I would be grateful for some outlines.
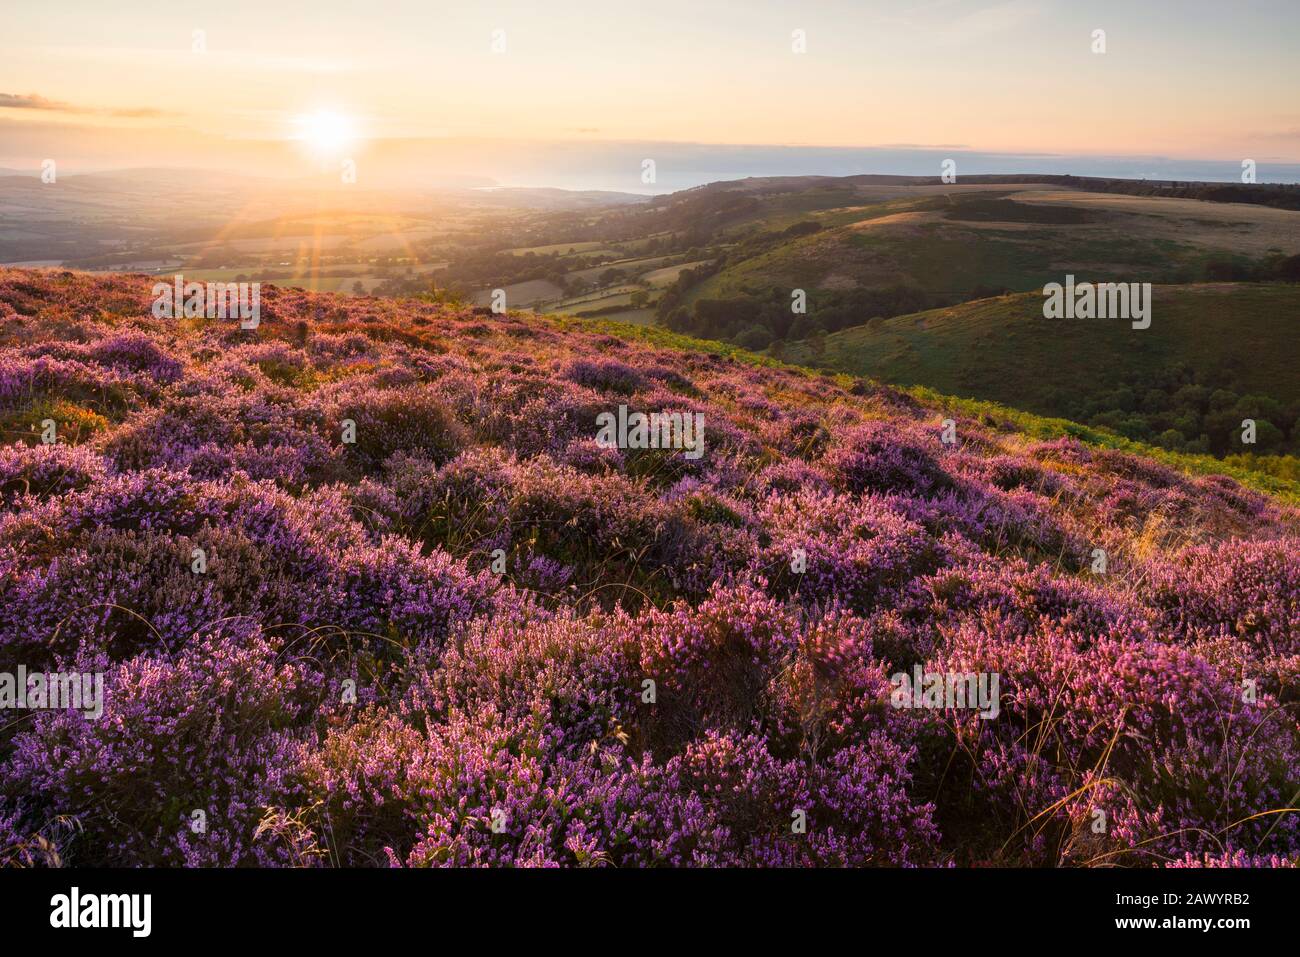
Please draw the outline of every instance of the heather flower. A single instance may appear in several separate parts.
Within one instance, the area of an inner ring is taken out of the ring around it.
[[[1222,476],[1191,477],[1139,456],[960,423],[957,444],[941,442],[937,407],[888,387],[649,344],[534,315],[483,316],[433,303],[264,289],[262,325],[152,320],[149,277],[0,270],[0,566],[0,669],[94,670],[106,674],[102,720],[73,711],[29,711],[0,730],[0,865],[829,866],[972,864],[1293,867],[1300,852],[1300,819],[1291,807],[1299,774],[1300,512]],[[595,416],[621,405],[705,415],[706,455],[596,445]],[[996,719],[958,708],[892,708],[890,676],[915,669],[999,675]],[[45,446],[33,426],[55,418],[59,442]]]
[[[855,428],[828,451],[825,457],[825,465],[840,488],[851,493],[876,492],[895,492],[923,496],[943,490],[950,485],[950,479],[913,429],[893,422],[871,421]],[[938,445],[938,435],[932,441]]]
[[[122,866],[284,864],[284,850],[258,840],[255,833],[263,808],[272,802],[294,764],[294,745],[284,730],[298,721],[309,702],[300,699],[295,668],[277,663],[275,651],[254,629],[225,630],[195,636],[192,647],[173,660],[143,654],[122,664],[106,679],[104,716],[95,722],[75,711],[34,713],[30,729],[19,732],[0,781],[4,793],[25,795],[76,820],[80,831],[71,863],[96,863]],[[194,829],[194,810],[207,816],[204,831]]]

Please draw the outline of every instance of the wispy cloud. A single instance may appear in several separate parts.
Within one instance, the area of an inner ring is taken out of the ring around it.
[[[937,42],[945,44],[962,44],[980,40],[989,36],[1012,30],[1039,17],[1050,0],[1003,0],[991,3],[980,0],[930,0],[894,13],[886,11],[877,16],[881,22],[925,34]]]
[[[880,144],[879,148],[886,149],[944,149],[967,150],[973,148],[967,144],[953,143],[887,143]]]
[[[1006,0],[1006,2],[986,6],[963,13],[954,19],[946,31],[949,39],[971,40],[1010,30],[1038,17],[1042,11],[1042,3],[1038,0]]]
[[[162,68],[177,66],[191,66],[200,61],[208,63],[215,70],[247,70],[273,73],[332,74],[350,73],[366,67],[372,68],[387,62],[381,58],[362,59],[354,54],[347,57],[306,54],[302,55],[251,50],[222,48],[213,44],[203,53],[192,51],[188,46],[172,48],[107,46],[69,46],[47,45],[36,48],[33,52],[53,60],[111,65],[135,66],[143,62],[151,62]]]
[[[170,111],[144,107],[127,108],[93,111],[108,115],[125,118],[146,118],[163,117],[177,115]]]
[[[18,94],[0,93],[0,109],[18,109],[100,115],[124,118],[152,118],[173,115],[166,111],[145,107],[113,108],[99,108],[83,107],[68,103],[54,100],[35,94]]]
[[[0,108],[66,111],[72,109],[69,105],[55,101],[33,94],[20,95],[16,94],[0,93]]]

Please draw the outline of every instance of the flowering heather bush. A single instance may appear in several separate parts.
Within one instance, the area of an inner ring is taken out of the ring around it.
[[[1300,514],[1223,476],[1192,478],[1166,465],[1064,439],[1047,443],[965,418],[945,445],[941,412],[895,390],[607,334],[570,320],[480,315],[420,302],[341,298],[264,288],[262,324],[152,318],[149,278],[0,269],[0,670],[102,672],[104,712],[6,709],[0,717],[0,864],[359,866],[965,865],[1294,866],[1300,858]],[[610,449],[596,443],[596,415],[618,408],[704,414],[705,455],[690,461],[674,449]],[[997,716],[957,707],[895,708],[892,677],[921,672],[997,674]]]
[[[92,800],[101,813],[81,816],[81,841],[91,859],[110,865],[231,865],[239,863],[282,863],[289,860],[283,848],[254,837],[264,809],[279,795],[283,777],[296,769],[292,728],[303,720],[300,713],[316,704],[295,667],[277,663],[274,650],[253,626],[196,636],[190,646],[171,659],[142,654],[112,669],[105,695],[106,713],[95,721],[74,712],[37,712],[30,726],[14,736],[5,776],[8,786],[65,807]],[[213,823],[202,833],[194,833],[189,824],[196,809]]]

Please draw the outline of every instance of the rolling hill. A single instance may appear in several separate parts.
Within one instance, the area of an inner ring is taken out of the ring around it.
[[[810,340],[781,344],[773,350],[785,360],[904,385],[924,385],[943,393],[993,401],[1039,414],[1110,426],[1131,437],[1152,440],[1170,429],[1182,436],[1168,438],[1175,449],[1208,437],[1203,452],[1251,451],[1230,441],[1243,416],[1267,419],[1284,434],[1258,444],[1256,451],[1297,450],[1295,427],[1300,398],[1296,342],[1300,324],[1300,284],[1216,283],[1153,287],[1151,328],[1138,331],[1122,320],[1044,319],[1042,292],[1002,296],[886,319],[878,319]]]
[[[100,675],[101,712],[32,700],[0,729],[0,865],[233,866],[1035,866],[1294,865],[1300,855],[1300,817],[1289,813],[1300,768],[1296,659],[1300,652],[1300,511],[1236,481],[1208,459],[1135,453],[1051,433],[1056,424],[997,409],[969,415],[945,400],[775,362],[732,347],[626,325],[514,313],[492,316],[429,302],[262,288],[260,324],[152,315],[152,276],[0,269],[0,702],[19,671]],[[627,411],[699,417],[698,446],[600,441],[601,418]]]
[[[810,221],[825,223],[828,228],[733,263],[691,291],[688,301],[764,295],[773,287],[807,289],[816,315],[819,295],[904,284],[931,295],[965,298],[983,288],[1029,291],[1070,272],[1103,276],[1110,281],[1188,282],[1202,279],[1207,262],[1242,261],[1300,252],[1300,212],[1193,200],[1126,196],[1028,185],[1018,186],[914,187],[911,196],[872,201],[809,214]]]

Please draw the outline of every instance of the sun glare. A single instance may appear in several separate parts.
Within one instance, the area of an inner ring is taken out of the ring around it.
[[[333,156],[338,154],[354,142],[356,138],[355,126],[349,117],[330,110],[318,110],[300,115],[294,119],[296,138],[300,139],[308,149],[319,156]]]

